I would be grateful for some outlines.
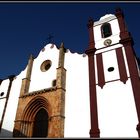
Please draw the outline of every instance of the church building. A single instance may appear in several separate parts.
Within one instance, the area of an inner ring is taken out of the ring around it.
[[[89,44],[87,44],[87,48],[82,54],[72,53],[70,49],[66,49],[65,44],[61,42],[60,46],[50,43],[44,46],[36,58],[32,55],[30,55],[27,66],[25,68],[19,75],[11,75],[4,79],[0,79],[0,138],[25,137],[62,138],[114,138],[119,137],[136,138],[140,137],[140,72],[135,52],[133,47],[134,43],[131,35],[127,28],[122,10],[119,8],[115,10],[115,14],[107,14],[101,17],[98,21],[94,21],[91,17],[88,22],[87,27],[89,34]]]

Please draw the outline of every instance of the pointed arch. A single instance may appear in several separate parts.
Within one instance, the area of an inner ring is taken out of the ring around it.
[[[47,113],[45,113],[47,118],[45,119],[48,121],[47,125],[49,122],[49,119],[51,115],[51,107],[47,99],[41,96],[38,96],[34,98],[28,103],[23,112],[22,119],[21,118],[22,122],[20,128],[21,136],[28,137],[32,137],[33,135],[34,123],[39,111],[42,110],[44,110],[42,111]],[[46,134],[48,131],[49,130],[46,130]],[[47,134],[46,135],[47,137]]]
[[[50,105],[47,99],[41,96],[38,96],[34,98],[28,103],[23,112],[22,119],[22,120],[26,121],[29,120],[27,121],[32,121],[35,115],[40,108],[42,108],[46,109],[50,117],[51,111]]]

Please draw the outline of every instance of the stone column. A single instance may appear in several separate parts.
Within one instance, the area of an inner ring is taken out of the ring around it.
[[[64,127],[65,111],[65,93],[66,77],[66,71],[64,67],[65,50],[64,45],[62,42],[61,45],[59,49],[59,59],[57,71],[56,85],[57,89],[55,93],[54,92],[55,96],[54,98],[56,99],[55,102],[55,106],[53,106],[52,113],[53,111],[51,118],[50,116],[50,121],[51,125],[50,128],[50,132],[48,136],[48,137],[55,138],[63,138],[64,136]]]
[[[26,77],[22,79],[22,83],[20,92],[20,96],[23,95],[29,91],[29,89],[30,83],[31,75],[33,64],[34,59],[32,55],[31,54],[29,59],[27,68]]]

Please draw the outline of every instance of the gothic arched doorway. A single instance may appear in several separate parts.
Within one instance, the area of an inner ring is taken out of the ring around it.
[[[22,114],[21,119],[20,121],[15,122],[15,125],[13,135],[15,137],[46,137],[50,137],[50,133],[49,129],[50,125],[49,117],[51,116],[51,107],[48,101],[45,97],[40,96],[36,96],[28,102],[26,106],[25,106]]]
[[[36,115],[35,116],[33,128],[33,136],[31,137],[47,137],[48,133],[48,114],[46,110],[42,108],[36,113]]]

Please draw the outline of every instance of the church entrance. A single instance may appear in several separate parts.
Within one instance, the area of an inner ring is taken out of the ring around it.
[[[33,137],[47,137],[48,135],[48,114],[46,110],[42,108],[36,113],[35,117],[33,131]]]

